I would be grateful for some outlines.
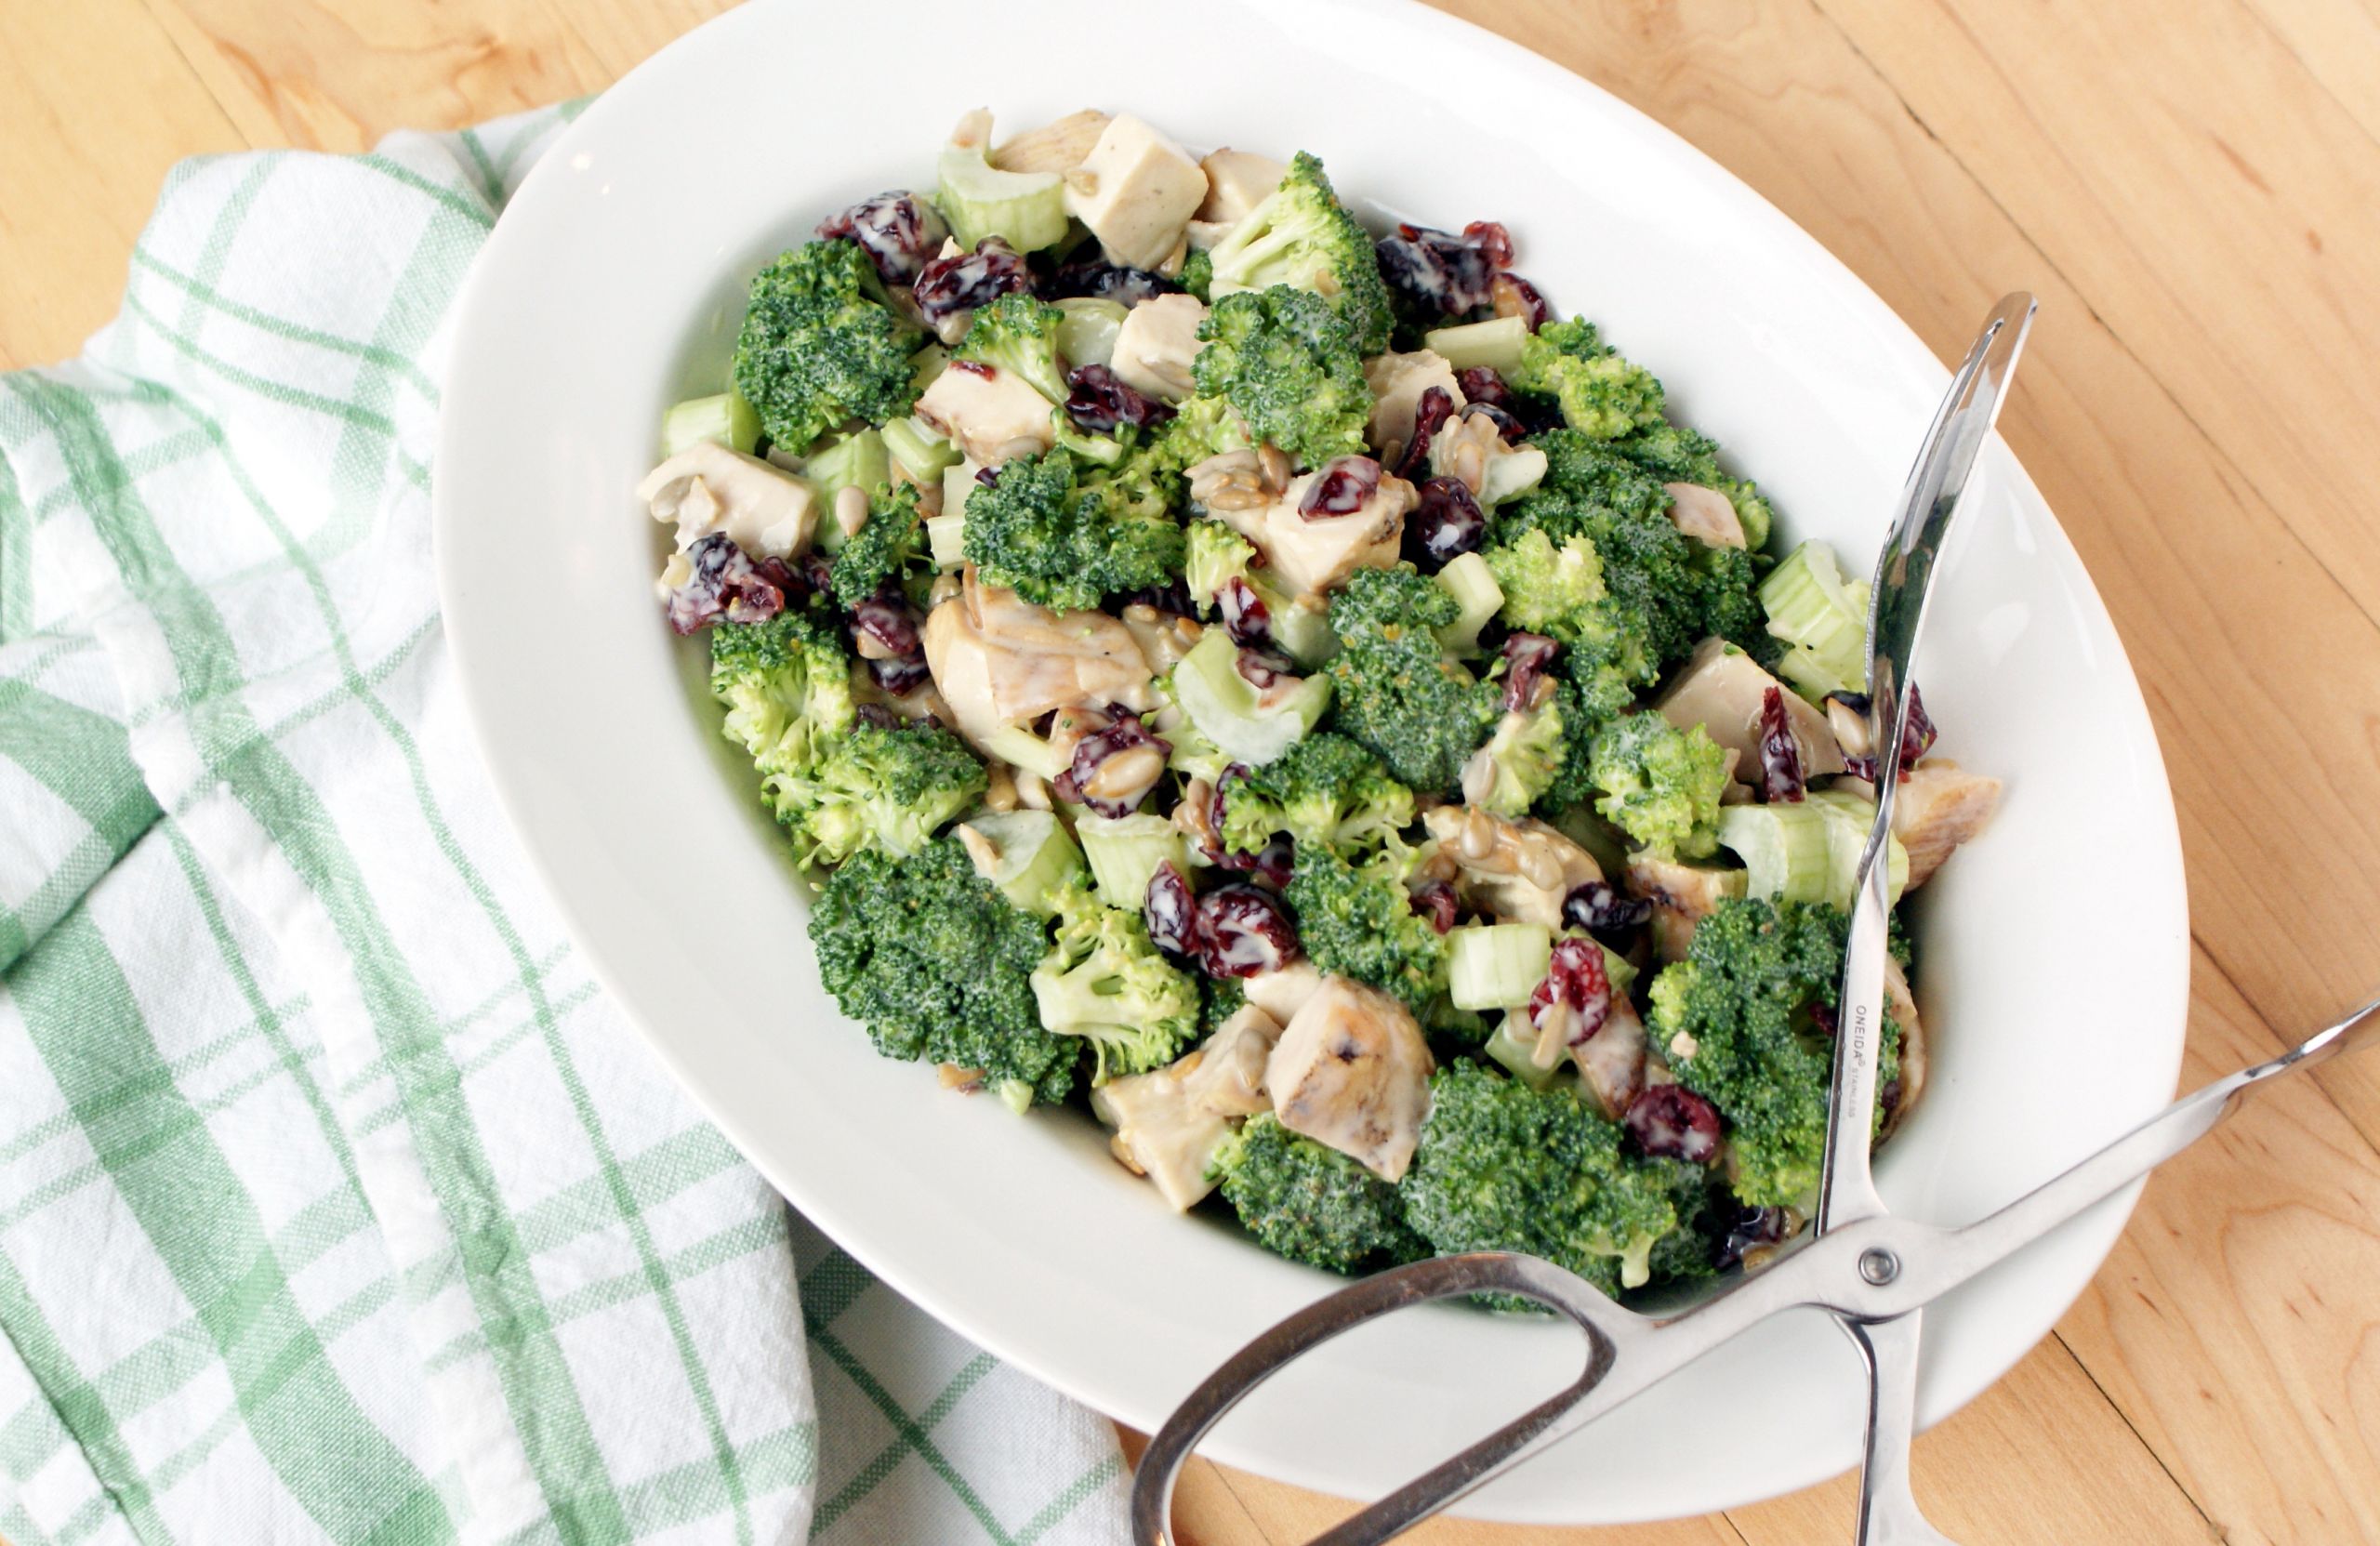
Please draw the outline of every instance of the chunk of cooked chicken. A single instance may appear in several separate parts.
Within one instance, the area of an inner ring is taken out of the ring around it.
[[[1197,1060],[1184,1074],[1184,1089],[1205,1108],[1225,1117],[1242,1117],[1271,1109],[1271,1102],[1265,1091],[1265,1072],[1270,1054],[1283,1034],[1283,1024],[1263,1008],[1249,1003],[1224,1021],[1199,1048],[1175,1066],[1180,1067]]]
[[[1197,1099],[1186,1085],[1198,1069],[1200,1054],[1195,1051],[1172,1065],[1145,1074],[1113,1079],[1092,1090],[1091,1103],[1097,1117],[1116,1130],[1110,1140],[1111,1152],[1127,1168],[1150,1179],[1175,1211],[1187,1211],[1213,1188],[1205,1172],[1216,1151],[1232,1135],[1233,1122]]]
[[[1120,381],[1145,395],[1174,404],[1194,394],[1193,360],[1200,346],[1197,333],[1208,314],[1208,308],[1189,294],[1167,294],[1147,298],[1131,307],[1117,331],[1109,365]]]
[[[1760,725],[1766,691],[1778,690],[1805,779],[1841,773],[1846,765],[1825,715],[1756,663],[1748,653],[1719,637],[1703,640],[1675,680],[1656,703],[1657,710],[1682,730],[1701,723],[1715,743],[1739,754],[1740,768],[1753,771],[1761,767]]]
[[[1364,362],[1365,377],[1375,398],[1367,430],[1368,440],[1384,465],[1395,466],[1412,437],[1418,406],[1422,394],[1434,386],[1446,391],[1453,407],[1460,409],[1466,402],[1449,361],[1427,349],[1405,352],[1386,352]]]
[[[1188,221],[1209,193],[1208,175],[1180,146],[1141,118],[1118,113],[1108,122],[1079,165],[1064,174],[1066,212],[1082,221],[1099,240],[1104,255],[1112,264],[1142,269],[1158,269],[1183,241]]]
[[[1481,407],[1467,407],[1437,430],[1429,446],[1427,459],[1431,475],[1457,478],[1484,505],[1500,503],[1536,484],[1545,475],[1547,455],[1540,446],[1507,443],[1494,416]]]
[[[1323,979],[1310,960],[1302,960],[1244,979],[1242,984],[1247,1002],[1260,1007],[1284,1025],[1290,1022],[1321,987]]]
[[[1720,901],[1747,894],[1747,871],[1697,865],[1639,853],[1630,857],[1623,883],[1631,893],[1651,903],[1653,940],[1657,953],[1666,961],[1685,958],[1696,923],[1714,910]]]
[[[930,674],[962,732],[979,746],[1002,728],[1030,721],[1049,711],[1083,705],[1116,705],[1140,711],[1155,707],[1149,666],[1130,630],[1121,621],[1096,611],[1057,614],[1025,601],[1008,589],[983,584],[971,565],[965,573],[959,593],[936,606],[927,618],[923,641]]]
[[[1214,512],[1263,551],[1273,580],[1294,596],[1321,596],[1360,567],[1392,567],[1397,562],[1404,518],[1419,501],[1413,484],[1383,470],[1362,504],[1345,514],[1306,513],[1300,509],[1309,490],[1329,472],[1328,468],[1295,476],[1276,498],[1246,509],[1215,509]]]
[[[1705,486],[1673,482],[1663,486],[1673,501],[1667,512],[1670,520],[1682,534],[1713,547],[1742,548],[1749,544],[1734,504],[1722,493]]]
[[[1924,1091],[1930,1070],[1925,1031],[1907,977],[1898,960],[1887,955],[1885,965],[1886,1013],[1901,1028],[1897,1096],[1886,1117],[1882,1136],[1890,1136],[1914,1109]]]
[[[1632,1001],[1623,994],[1615,992],[1610,1013],[1593,1036],[1571,1050],[1584,1089],[1593,1097],[1608,1118],[1619,1122],[1646,1085],[1647,1032]]]
[[[1088,109],[1065,115],[1038,128],[1015,135],[991,151],[988,160],[995,168],[1014,173],[1064,173],[1080,165],[1107,127],[1110,114]]]
[[[1908,889],[1923,885],[1958,846],[1977,836],[1995,813],[2002,787],[2000,780],[1964,770],[1956,762],[1929,758],[1910,770],[1899,784],[1894,801],[1893,829],[1909,855]]]
[[[1395,1183],[1409,1166],[1428,1103],[1428,1079],[1435,1065],[1416,1023],[1401,1002],[1346,978],[1329,977],[1288,1024],[1267,1063],[1265,1083],[1282,1125],[1355,1159],[1383,1180]]]
[[[1020,374],[978,362],[958,361],[945,367],[917,400],[916,416],[958,444],[966,456],[983,466],[996,467],[1012,458],[1048,450],[1056,438],[1052,404]]]
[[[740,454],[714,442],[702,441],[663,462],[641,482],[635,493],[655,520],[676,524],[676,551],[663,578],[664,594],[684,582],[688,570],[682,554],[704,536],[721,532],[749,557],[791,559],[806,550],[815,527],[818,502],[810,482],[770,462]]]
[[[1580,885],[1602,879],[1601,867],[1584,849],[1553,826],[1534,817],[1510,820],[1478,809],[1449,804],[1437,806],[1424,814],[1425,826],[1438,843],[1440,856],[1453,861],[1457,892],[1472,907],[1501,921],[1535,922],[1558,931],[1564,926],[1562,908],[1568,892]]]
[[[1228,226],[1238,222],[1276,190],[1289,172],[1288,165],[1267,156],[1226,147],[1210,152],[1198,163],[1207,179],[1207,194],[1194,214],[1200,222]]]

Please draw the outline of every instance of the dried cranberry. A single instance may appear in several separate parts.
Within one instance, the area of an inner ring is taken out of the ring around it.
[[[1297,933],[1283,905],[1272,893],[1255,885],[1235,882],[1207,892],[1197,902],[1197,943],[1200,966],[1210,976],[1218,978],[1247,978],[1276,970],[1295,960],[1300,953]]]
[[[892,657],[898,658],[918,654],[922,647],[918,618],[897,589],[889,587],[853,605],[850,624],[854,634],[868,637]]]
[[[1299,513],[1305,519],[1353,514],[1361,509],[1376,493],[1383,471],[1378,462],[1369,456],[1343,456],[1332,459],[1315,476],[1299,503]]]
[[[752,560],[723,533],[711,533],[686,550],[692,574],[667,599],[667,617],[672,628],[681,635],[691,635],[722,619],[736,624],[760,623],[777,614],[786,605],[788,588],[799,583],[792,571],[778,559]]]
[[[1901,743],[1900,767],[1904,775],[1938,740],[1938,732],[1924,706],[1921,691],[1913,684],[1910,688],[1909,717]],[[1855,776],[1875,783],[1878,771],[1878,760],[1871,751],[1869,755],[1845,759],[1847,771]],[[1855,714],[1865,718],[1871,711],[1871,699],[1867,694],[1850,692],[1830,694],[1830,701],[1838,702]]]
[[[1218,611],[1231,640],[1243,646],[1263,649],[1272,645],[1271,621],[1268,607],[1245,578],[1235,575],[1226,582],[1218,593]]]
[[[1411,893],[1409,904],[1413,912],[1429,919],[1435,932],[1442,935],[1449,933],[1458,918],[1458,899],[1454,888],[1443,879],[1427,883]]]
[[[1119,604],[1123,606],[1144,605],[1159,613],[1186,617],[1196,617],[1197,609],[1184,581],[1177,577],[1161,586],[1147,587],[1124,594]]]
[[[1157,296],[1177,292],[1181,286],[1151,271],[1114,264],[1102,259],[1087,259],[1062,264],[1038,283],[1037,289],[1041,297],[1051,300],[1078,297],[1111,299],[1130,308]]]
[[[1444,388],[1433,386],[1424,390],[1416,404],[1412,434],[1398,458],[1395,474],[1411,482],[1418,474],[1426,475],[1429,450],[1436,433],[1454,414],[1453,399]]]
[[[1418,568],[1434,573],[1462,554],[1478,549],[1486,539],[1487,518],[1469,487],[1457,478],[1433,476],[1420,484],[1416,508],[1406,522],[1403,548]]]
[[[903,726],[904,721],[901,716],[884,705],[866,702],[856,707],[854,716],[858,721],[879,729],[897,730]]]
[[[1007,294],[1030,290],[1030,277],[1023,258],[1001,238],[987,235],[972,252],[928,260],[916,279],[915,295],[919,307],[931,324],[960,312],[978,309]]]
[[[1554,945],[1548,973],[1532,994],[1527,1007],[1530,1024],[1542,1032],[1557,1014],[1568,1018],[1564,1040],[1573,1048],[1592,1038],[1606,1024],[1612,1009],[1612,995],[1601,946],[1592,940],[1567,935]]]
[[[800,580],[811,595],[832,599],[832,558],[814,548],[800,559]]]
[[[1677,1084],[1649,1085],[1629,1104],[1622,1123],[1640,1149],[1647,1156],[1681,1159],[1696,1164],[1707,1164],[1716,1156],[1721,1140],[1721,1122],[1716,1109],[1706,1100]]]
[[[1149,937],[1160,949],[1185,959],[1197,953],[1197,915],[1195,896],[1179,869],[1170,861],[1161,862],[1148,882],[1144,900],[1144,917]]]
[[[1504,707],[1510,711],[1524,711],[1535,706],[1538,683],[1551,668],[1561,646],[1549,637],[1518,631],[1507,636],[1501,650],[1507,669],[1504,683]]]
[[[1286,655],[1269,648],[1242,646],[1237,654],[1236,666],[1239,676],[1261,691],[1273,687],[1280,681],[1296,675],[1296,664]]]
[[[813,233],[820,238],[852,240],[867,253],[879,276],[888,284],[913,284],[947,233],[934,209],[904,190],[892,190],[854,205],[819,223]]]
[[[1813,1002],[1809,1008],[1810,1016],[1815,1026],[1831,1041],[1837,1037],[1839,1029],[1838,1018],[1833,1007],[1823,1002]]]
[[[966,359],[949,361],[947,368],[989,380],[998,375],[996,368],[987,363]],[[979,469],[979,480],[985,473],[996,470],[990,468]]]
[[[1464,369],[1457,374],[1457,382],[1468,403],[1488,405],[1509,409],[1514,396],[1499,373],[1492,366],[1481,365]]]
[[[1806,787],[1798,745],[1793,738],[1779,687],[1765,689],[1761,715],[1759,742],[1763,799],[1769,803],[1803,801]]]
[[[1651,916],[1651,904],[1646,900],[1624,896],[1605,881],[1597,879],[1582,883],[1567,893],[1563,905],[1563,922],[1597,935],[1619,934],[1646,923]]]
[[[979,469],[974,477],[979,485],[985,487],[995,487],[998,483],[1000,469],[993,466],[985,466]],[[966,362],[955,362],[954,364],[962,363],[972,363]]]
[[[1115,710],[1115,720],[1106,727],[1077,741],[1069,766],[1052,781],[1052,790],[1064,800],[1085,805],[1104,817],[1117,820],[1134,812],[1154,786],[1154,781],[1121,796],[1096,796],[1086,791],[1098,769],[1112,758],[1134,747],[1153,747],[1160,764],[1171,750],[1170,743],[1147,732],[1137,714],[1128,710]]]
[[[1502,227],[1493,222],[1474,222],[1460,236],[1442,231],[1405,224],[1375,244],[1376,262],[1383,280],[1417,311],[1433,318],[1464,314],[1491,304],[1491,279],[1512,259],[1511,243]]]
[[[1068,375],[1069,393],[1064,408],[1078,428],[1094,433],[1112,434],[1120,427],[1147,428],[1172,416],[1173,410],[1167,404],[1152,400],[1116,377],[1109,366],[1090,363],[1077,368]]]
[[[1498,271],[1490,282],[1490,304],[1498,316],[1516,315],[1522,317],[1528,331],[1533,333],[1553,318],[1551,306],[1535,285],[1517,274]]]
[[[874,681],[886,692],[895,696],[906,696],[931,680],[930,668],[923,654],[919,653],[896,659],[869,659],[867,664]]]
[[[1295,854],[1294,841],[1288,834],[1276,832],[1268,837],[1263,846],[1250,853],[1224,849],[1219,852],[1218,861],[1223,867],[1252,876],[1254,879],[1276,891],[1287,888],[1293,868]]]
[[[1713,1259],[1713,1265],[1724,1272],[1740,1265],[1746,1256],[1754,1250],[1782,1244],[1788,1237],[1792,1218],[1785,1207],[1741,1208],[1722,1238]]]

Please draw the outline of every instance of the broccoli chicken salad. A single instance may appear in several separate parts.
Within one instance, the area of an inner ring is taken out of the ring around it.
[[[1776,551],[1769,502],[1702,435],[1666,417],[1662,384],[1517,273],[1505,227],[1365,229],[1311,154],[1192,153],[1133,115],[1084,112],[996,144],[980,111],[941,150],[933,192],[886,192],[834,215],[754,277],[726,390],[673,407],[641,500],[676,534],[658,588],[672,628],[708,635],[711,688],[800,863],[822,878],[809,926],[824,984],[885,1055],[938,1064],[942,1083],[1027,1107],[1087,1103],[1121,1163],[1177,1209],[1226,1207],[1265,1248],[1341,1273],[1474,1248],[1532,1251],[1617,1291],[1756,1262],[1800,1226],[1818,1182],[1845,914],[1880,777],[1897,777],[1894,888],[1916,889],[1992,814],[2000,786],[1936,757],[1922,711],[1899,748],[1871,747],[1860,696],[1867,591],[1819,545]],[[1891,1132],[1924,1091],[1926,1042],[1897,944],[1878,1130]]]

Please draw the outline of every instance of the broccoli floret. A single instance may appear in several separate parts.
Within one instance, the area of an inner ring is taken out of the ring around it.
[[[1178,475],[1215,454],[1249,448],[1252,443],[1245,426],[1223,398],[1195,396],[1179,404],[1174,415],[1144,442],[1142,464],[1151,471],[1167,470]]]
[[[868,498],[868,520],[834,557],[830,573],[831,586],[838,602],[848,608],[878,593],[889,583],[901,581],[931,560],[917,488],[904,482],[874,491]],[[976,507],[971,497],[969,510]]]
[[[990,485],[975,487],[968,496],[963,531],[964,552],[990,583],[1013,588],[1027,601],[1059,611],[1095,608],[1103,596],[1167,583],[1182,570],[1185,536],[1168,510],[1163,488],[1130,463],[1116,476],[1087,475],[1086,467],[1063,449],[1006,461]]]
[[[1752,481],[1730,477],[1719,467],[1717,443],[1697,431],[1663,422],[1645,428],[1614,443],[1615,449],[1661,482],[1691,483],[1710,487],[1726,496],[1735,509],[1750,548],[1756,551],[1764,548],[1775,523],[1772,508]]]
[[[1716,1275],[1719,1241],[1741,1209],[1717,1170],[1710,1167],[1672,1158],[1652,1158],[1643,1162],[1664,1178],[1679,1225],[1654,1244],[1648,1263],[1654,1282],[1705,1279]]]
[[[1427,1244],[1404,1222],[1397,1186],[1377,1178],[1354,1158],[1287,1129],[1271,1113],[1252,1117],[1215,1156],[1208,1170],[1244,1225],[1262,1246],[1286,1258],[1343,1274],[1417,1260],[1431,1254]]]
[[[1651,373],[1625,359],[1602,340],[1596,326],[1580,317],[1567,322],[1548,322],[1524,341],[1520,363],[1505,375],[1514,390],[1553,397],[1558,402],[1565,423],[1573,430],[1596,439],[1612,440],[1662,422],[1663,389]]]
[[[1588,777],[1600,792],[1595,810],[1647,849],[1664,857],[1701,858],[1716,851],[1720,799],[1727,781],[1726,753],[1699,724],[1681,730],[1656,712],[1625,714],[1605,725],[1593,743]]]
[[[1197,332],[1204,344],[1194,358],[1193,373],[1198,397],[1227,402],[1254,439],[1271,443],[1303,466],[1317,467],[1338,456],[1366,454],[1365,430],[1372,403],[1355,337],[1327,303],[1310,292],[1276,285],[1271,289],[1222,296]]]
[[[1472,780],[1466,776],[1466,804],[1507,817],[1522,817],[1554,787],[1564,770],[1569,748],[1562,694],[1558,694],[1532,710],[1505,712],[1479,756],[1485,756],[1492,774],[1485,788],[1472,793]]]
[[[1472,1062],[1450,1064],[1432,1077],[1430,1108],[1411,1167],[1401,1183],[1408,1222],[1442,1255],[1488,1249],[1540,1255],[1611,1292],[1646,1283],[1655,1244],[1678,1227],[1668,1177],[1624,1154],[1620,1128],[1593,1111],[1566,1085],[1540,1090]]]
[[[1175,282],[1185,291],[1203,302],[1210,302],[1213,274],[1212,255],[1208,249],[1199,248],[1189,251]]]
[[[855,243],[820,239],[783,253],[755,277],[734,357],[734,385],[753,405],[771,442],[796,452],[853,416],[879,423],[909,413],[916,397],[910,357],[921,334],[891,307],[867,253]]]
[[[1606,443],[1567,429],[1555,428],[1537,432],[1527,442],[1547,455],[1547,469],[1535,491],[1496,510],[1497,534],[1500,539],[1540,525],[1557,542],[1571,535],[1588,535],[1603,523],[1606,512],[1664,519],[1672,502],[1661,479]]]
[[[985,768],[966,744],[940,726],[923,721],[907,721],[890,726],[858,721],[844,734],[815,747],[813,761],[801,771],[769,774],[763,781],[778,817],[793,837],[797,860],[805,865],[840,864],[864,849],[875,847],[901,856],[920,852],[941,826],[972,807],[987,785]]]
[[[1636,685],[1649,683],[1659,676],[1650,632],[1640,616],[1614,599],[1605,584],[1602,556],[1590,536],[1573,534],[1556,544],[1543,529],[1532,529],[1507,545],[1488,549],[1483,556],[1504,598],[1499,614],[1511,628],[1551,637],[1564,645],[1563,668],[1580,689],[1588,707],[1602,717],[1616,713],[1629,703]]]
[[[1216,979],[1199,973],[1197,980],[1201,998],[1201,1004],[1198,1032],[1201,1037],[1210,1035],[1247,1003],[1243,984],[1237,979]]]
[[[1256,553],[1253,545],[1244,536],[1218,520],[1197,520],[1188,524],[1183,578],[1192,599],[1211,614],[1226,584],[1233,579],[1245,579]]]
[[[1317,157],[1301,151],[1281,184],[1241,220],[1211,252],[1209,288],[1218,301],[1232,293],[1284,285],[1323,297],[1345,322],[1361,355],[1376,354],[1387,347],[1394,324],[1391,296],[1378,270],[1371,236],[1339,202]],[[1186,267],[1182,283],[1197,294]]]
[[[968,329],[952,358],[976,362],[1020,375],[1054,405],[1064,402],[1069,394],[1064,371],[1060,363],[1057,337],[1065,312],[1024,292],[1010,292],[974,311]]]
[[[1419,1019],[1428,1018],[1448,984],[1446,942],[1427,918],[1414,911],[1400,872],[1405,855],[1395,855],[1359,866],[1317,844],[1299,844],[1284,896],[1296,916],[1301,945],[1323,974],[1348,976],[1398,998]]]
[[[1488,735],[1501,710],[1499,691],[1448,657],[1432,629],[1452,623],[1461,609],[1453,595],[1407,563],[1385,569],[1358,569],[1332,598],[1328,619],[1342,648],[1326,668],[1334,685],[1335,727],[1382,758],[1395,777],[1418,791],[1444,793],[1456,788],[1464,761]]]
[[[1686,959],[1666,966],[1651,984],[1647,1030],[1655,1045],[1664,1048],[1678,1081],[1714,1103],[1727,1123],[1734,1190],[1743,1202],[1755,1206],[1805,1204],[1818,1185],[1825,1142],[1832,1048],[1809,1011],[1836,1003],[1848,918],[1831,905],[1728,898],[1695,927]],[[1884,1039],[1886,1057],[1897,1060],[1897,1028],[1888,1021]]]
[[[1197,1034],[1201,1007],[1197,982],[1169,962],[1150,940],[1140,913],[1101,904],[1087,884],[1078,880],[1057,895],[1058,927],[1054,944],[1030,975],[1042,1025],[1054,1034],[1082,1037],[1091,1043],[1096,1059],[1095,1081],[1150,1071],[1170,1062]]]
[[[727,709],[721,729],[726,736],[745,747],[763,773],[796,773],[810,767],[820,744],[845,733],[854,718],[849,662],[835,628],[805,610],[789,606],[766,622],[749,625],[721,624],[711,630],[711,693]]]
[[[1029,978],[1048,945],[1045,923],[1009,904],[978,872],[957,841],[940,839],[906,859],[865,850],[831,875],[811,913],[809,930],[823,982],[846,1014],[864,1023],[881,1054],[977,1069],[994,1085],[1024,1088],[1040,1103],[1062,1102],[1072,1089],[1080,1047],[1042,1028]]]
[[[1391,777],[1383,764],[1358,744],[1341,734],[1319,731],[1302,737],[1279,758],[1231,781],[1224,791],[1224,815],[1220,835],[1225,848],[1241,853],[1260,851],[1274,832],[1288,832],[1299,846],[1318,845],[1353,857],[1378,851],[1414,819],[1413,792]]]

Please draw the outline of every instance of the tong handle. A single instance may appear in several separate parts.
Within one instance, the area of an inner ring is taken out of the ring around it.
[[[1523,1297],[1564,1315],[1586,1333],[1586,1363],[1576,1381],[1487,1437],[1315,1539],[1308,1546],[1378,1546],[1435,1513],[1558,1434],[1556,1422],[1610,1373],[1618,1348],[1595,1317],[1625,1313],[1583,1279],[1543,1260],[1507,1252],[1479,1252],[1428,1260],[1373,1275],[1302,1309],[1253,1341],[1219,1368],[1181,1404],[1153,1437],[1137,1469],[1130,1504],[1131,1540],[1138,1546],[1173,1546],[1170,1510],[1178,1475],[1200,1439],[1257,1386],[1316,1346],[1371,1320],[1430,1301],[1489,1292]]]

